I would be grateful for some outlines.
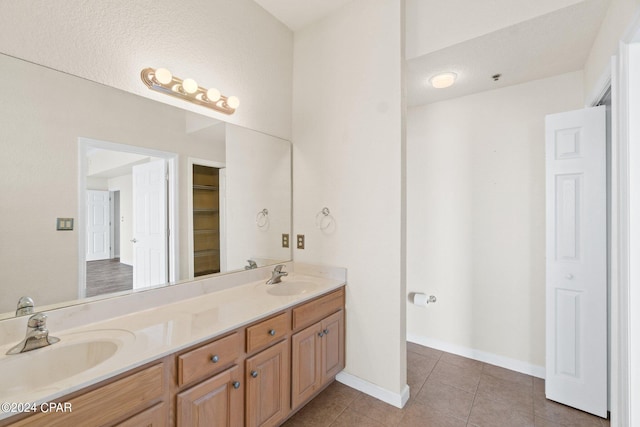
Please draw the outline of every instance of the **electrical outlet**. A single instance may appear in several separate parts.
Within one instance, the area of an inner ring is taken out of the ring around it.
[[[285,248],[289,248],[289,234],[282,234],[282,247]]]
[[[297,249],[304,249],[305,247],[305,236],[302,234],[298,234],[297,237]]]

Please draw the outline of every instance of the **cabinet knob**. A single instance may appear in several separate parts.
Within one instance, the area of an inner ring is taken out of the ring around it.
[[[328,329],[324,329],[323,332],[326,336],[327,335],[329,334],[329,330]]]
[[[318,332],[318,335],[321,339],[324,335],[324,332],[320,332],[319,334]]]
[[[272,330],[268,330],[270,331],[268,332],[270,336],[275,336],[276,332],[276,330],[274,329],[270,329]]]
[[[219,360],[219,356],[217,355],[215,355],[211,357],[211,360],[213,363],[217,363]]]
[[[258,376],[258,372],[254,370],[255,371],[251,371],[250,375],[252,376],[250,377],[256,378]]]
[[[232,385],[234,389],[238,389],[240,386],[240,382],[238,381],[234,381],[232,384]]]

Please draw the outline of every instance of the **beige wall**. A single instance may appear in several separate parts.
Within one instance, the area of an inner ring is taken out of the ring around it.
[[[516,369],[539,373],[545,358],[545,251],[544,247],[545,207],[544,115],[581,108],[583,104],[583,86],[582,71],[409,109],[407,126],[407,292],[421,292],[437,296],[437,303],[424,308],[410,304],[407,308],[407,331],[410,338],[478,357],[482,354]]]
[[[402,281],[401,191],[402,159],[402,89],[401,85],[402,33],[401,2],[390,0],[355,0],[330,16],[296,33],[294,47],[294,96],[293,133],[294,155],[294,234],[306,235],[306,249],[294,251],[294,260],[348,267],[346,372],[399,396],[406,383],[404,288]],[[316,216],[324,206],[329,207],[337,225],[331,234],[323,234],[315,225]]]
[[[130,92],[284,138],[290,140],[291,124],[292,32],[252,0],[156,0],[152,2],[133,2],[129,0],[110,0],[105,2],[73,0],[50,2],[36,0],[0,1],[0,52],[25,59]],[[241,103],[237,113],[229,116],[149,90],[140,80],[140,71],[147,67],[165,67],[181,78],[193,78],[204,87],[216,87],[225,95],[237,95]]]
[[[233,125],[226,125],[226,153],[228,166],[226,170],[226,202],[227,264],[235,268],[247,264],[247,259],[252,259],[262,266],[267,259],[285,260],[290,258],[290,248],[282,248],[281,237],[283,233],[290,233],[291,221],[291,142]],[[256,225],[256,214],[266,208],[268,212],[268,221],[262,228]]]

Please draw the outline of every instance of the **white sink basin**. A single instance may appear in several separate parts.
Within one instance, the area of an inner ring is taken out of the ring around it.
[[[304,294],[315,290],[318,286],[316,283],[308,281],[297,280],[285,281],[283,280],[282,282],[277,284],[271,285],[267,285],[267,293],[271,295],[278,296],[291,296]]]
[[[7,397],[29,390],[44,388],[54,385],[59,382],[91,369],[111,358],[128,342],[132,342],[136,339],[134,334],[125,330],[96,330],[86,332],[66,334],[58,336],[62,341],[46,347],[14,355],[6,355],[0,358],[0,376],[2,383],[0,398]]]

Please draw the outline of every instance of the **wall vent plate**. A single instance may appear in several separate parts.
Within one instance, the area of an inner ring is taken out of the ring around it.
[[[297,249],[304,249],[305,247],[305,236],[302,234],[298,234],[297,237]]]
[[[282,234],[282,247],[285,248],[289,248],[289,234]]]

